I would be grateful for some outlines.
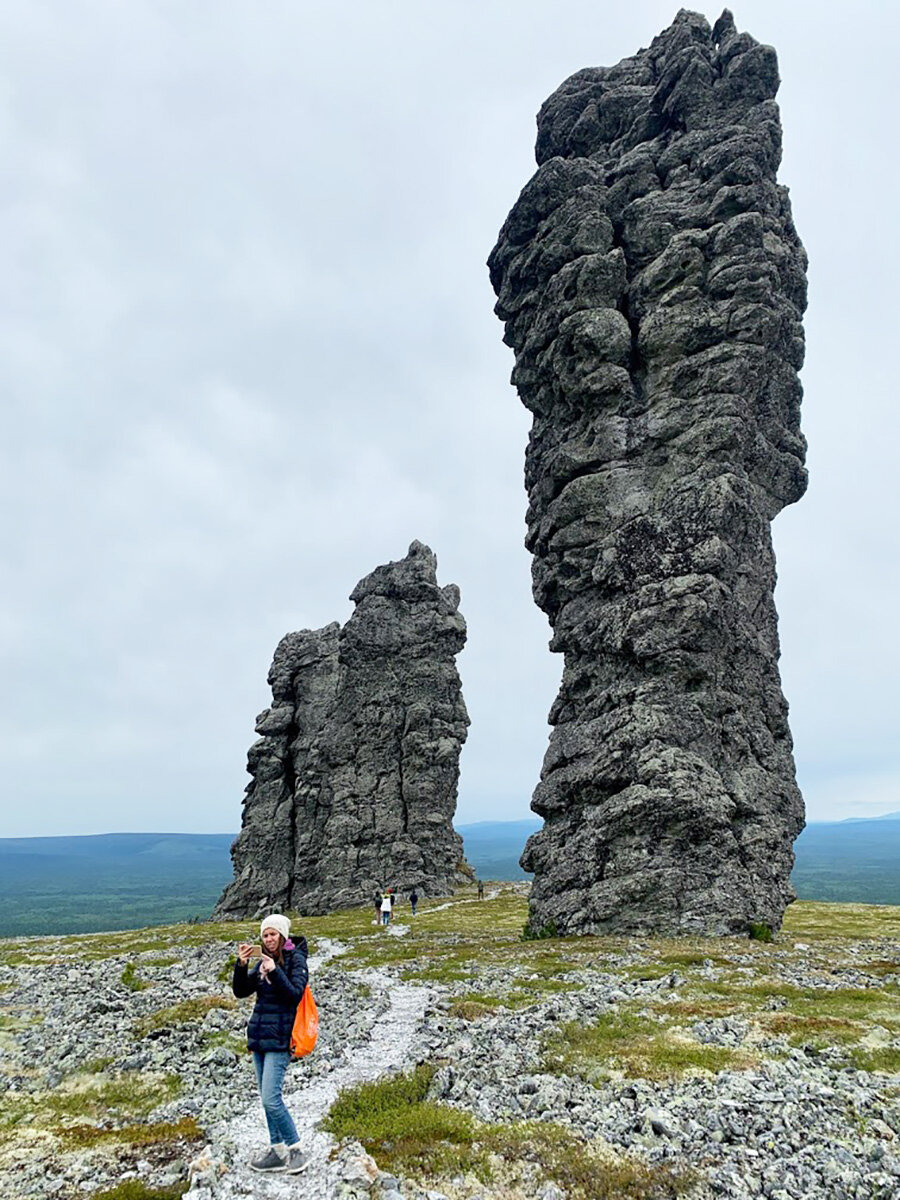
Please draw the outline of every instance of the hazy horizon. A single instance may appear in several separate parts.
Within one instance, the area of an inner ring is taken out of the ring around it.
[[[137,836],[176,837],[224,837],[235,838],[239,831],[215,830],[197,831],[165,829],[154,830],[148,829],[133,830],[111,829],[75,834],[47,834],[0,836],[0,842],[15,840],[37,840],[43,838],[92,837]],[[484,825],[507,824],[542,824],[542,818],[533,814],[525,817],[516,817],[505,819],[489,818],[478,821],[454,821],[454,827],[457,831]],[[884,813],[862,818],[858,817],[827,819],[807,819],[806,825],[837,824],[848,822],[890,820],[900,820],[900,811]]]

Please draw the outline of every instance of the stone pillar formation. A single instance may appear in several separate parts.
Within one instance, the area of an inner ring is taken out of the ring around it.
[[[418,889],[424,895],[448,894],[466,873],[461,837],[453,830],[460,752],[469,724],[454,658],[466,641],[466,625],[458,610],[459,589],[437,586],[435,556],[427,546],[413,541],[406,558],[377,568],[354,588],[355,611],[343,629],[335,622],[320,630],[290,633],[279,643],[269,675],[273,702],[257,719],[258,740],[249,751],[247,768],[252,777],[245,796],[242,830],[232,848],[234,877],[215,910],[220,918],[255,915],[263,909],[294,909],[310,914],[368,902],[377,888]]]
[[[745,933],[752,921],[779,927],[791,892],[792,842],[804,825],[781,686],[770,521],[805,492],[804,441],[799,429],[806,257],[791,218],[787,191],[775,181],[781,150],[776,53],[737,29],[727,9],[711,29],[703,16],[683,10],[650,47],[610,68],[584,69],[571,77],[543,104],[538,117],[537,170],[510,213],[488,263],[507,342],[515,351],[514,384],[534,419],[526,456],[528,549],[533,553],[533,591],[554,629],[550,648],[566,656],[561,688],[550,714],[552,733],[532,807],[546,822],[526,847],[521,864],[534,873],[530,923],[561,932]]]

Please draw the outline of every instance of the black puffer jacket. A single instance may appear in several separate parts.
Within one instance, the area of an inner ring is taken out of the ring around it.
[[[299,938],[294,949],[284,951],[284,967],[276,967],[267,980],[260,975],[258,964],[251,969],[236,960],[234,968],[232,986],[235,997],[242,998],[256,994],[256,1002],[248,1025],[247,1040],[248,1049],[263,1051],[288,1051],[297,1007],[308,981],[307,954],[308,950],[306,938]]]

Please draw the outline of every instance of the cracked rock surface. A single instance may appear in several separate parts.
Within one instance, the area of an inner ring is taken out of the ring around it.
[[[534,873],[530,921],[563,932],[745,933],[752,921],[779,928],[791,891],[792,843],[805,823],[780,677],[771,520],[805,491],[804,442],[799,426],[807,258],[793,224],[787,190],[775,180],[781,152],[776,53],[736,28],[727,9],[711,29],[703,16],[683,10],[650,47],[610,68],[583,69],[546,100],[538,116],[537,171],[510,212],[488,263],[507,342],[515,351],[514,384],[534,419],[526,456],[528,548],[533,552],[533,594],[553,626],[552,649],[566,657],[561,689],[549,715],[553,730],[532,807],[546,823],[527,845],[521,864]]]
[[[434,553],[420,542],[413,542],[405,559],[375,568],[350,594],[357,607],[346,625],[289,633],[278,645],[269,675],[274,703],[256,719],[259,738],[248,753],[248,772],[253,776],[245,797],[242,830],[232,849],[235,876],[215,910],[222,917],[249,916],[266,909],[296,909],[309,914],[362,903],[389,885],[407,893],[414,885],[423,896],[450,894],[463,866],[462,840],[453,829],[461,748],[469,725],[455,660],[467,637],[456,585],[438,586]]]

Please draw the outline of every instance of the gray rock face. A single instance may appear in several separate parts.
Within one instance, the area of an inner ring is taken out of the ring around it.
[[[416,888],[425,896],[451,893],[463,864],[462,840],[453,830],[460,752],[469,725],[454,658],[466,641],[466,625],[458,610],[459,589],[437,586],[435,557],[428,547],[414,541],[406,558],[378,568],[358,584],[351,596],[357,607],[343,630],[336,622],[320,630],[290,633],[279,643],[269,675],[274,703],[256,719],[259,738],[248,753],[248,770],[253,778],[246,791],[242,830],[232,849],[235,876],[215,910],[220,917],[251,915],[262,909],[296,909],[308,914],[366,902],[379,887]]]
[[[546,822],[525,848],[522,865],[535,872],[530,923],[570,931],[745,932],[752,920],[778,928],[791,893],[792,841],[804,826],[784,699],[780,688],[770,520],[805,492],[804,443],[799,427],[806,257],[792,222],[786,189],[776,183],[781,144],[776,53],[736,30],[727,10],[711,30],[704,17],[683,10],[650,47],[613,67],[581,70],[548,99],[538,115],[537,170],[511,211],[489,262],[507,342],[516,352],[513,382],[534,418],[526,458],[528,545],[533,554],[533,593],[554,627],[551,649],[566,655],[561,690],[549,717],[554,728],[532,807]]]

